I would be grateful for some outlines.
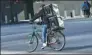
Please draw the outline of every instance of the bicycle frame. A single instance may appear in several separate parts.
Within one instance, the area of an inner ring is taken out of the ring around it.
[[[38,25],[35,23],[33,25],[32,23],[32,28],[33,32],[32,30],[32,36],[38,36],[36,37],[42,40],[41,35],[37,32],[41,32],[42,31],[38,28],[36,27],[40,25]]]

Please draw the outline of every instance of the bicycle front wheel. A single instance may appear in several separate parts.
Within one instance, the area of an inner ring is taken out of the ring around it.
[[[50,46],[52,48],[55,50],[60,51],[64,48],[65,44],[65,38],[64,34],[60,31],[56,31],[58,32],[55,32],[53,37],[51,37],[50,42],[51,43]]]
[[[36,50],[38,45],[38,39],[36,35],[33,35],[29,34],[28,37],[28,52],[32,52]]]

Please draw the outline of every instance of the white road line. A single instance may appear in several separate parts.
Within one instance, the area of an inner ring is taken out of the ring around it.
[[[35,52],[29,53],[25,51],[1,51],[1,54],[92,54],[92,53],[82,53],[70,52],[72,53],[68,52],[61,52],[63,51],[59,52],[47,52],[43,51],[39,52]]]

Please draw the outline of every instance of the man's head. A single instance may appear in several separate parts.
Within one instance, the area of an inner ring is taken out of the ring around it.
[[[84,2],[88,2],[88,0],[84,0]]]
[[[42,4],[41,7],[44,7],[45,5],[46,4]]]

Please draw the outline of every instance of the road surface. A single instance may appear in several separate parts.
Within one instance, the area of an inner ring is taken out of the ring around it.
[[[41,54],[43,53],[50,54],[54,53],[52,54],[57,53],[57,54],[68,53],[92,53],[92,19],[90,20],[79,20],[75,19],[73,20],[65,20],[64,25],[65,25],[65,29],[64,33],[66,37],[66,43],[65,48],[61,51],[55,51],[49,48],[45,48],[44,50],[41,50],[41,44],[40,42],[39,46],[35,52],[32,53],[37,53]],[[28,45],[26,39],[27,39],[27,35],[32,32],[32,25],[26,23],[24,24],[9,25],[5,25],[1,26],[1,53],[3,54],[7,53],[5,54],[12,53],[10,54],[15,53],[15,54],[18,53],[26,53],[31,54],[27,52],[28,48]],[[37,27],[41,29],[41,26]]]

